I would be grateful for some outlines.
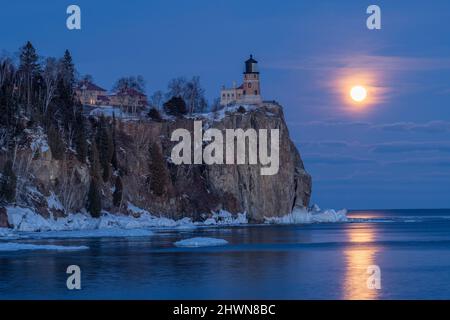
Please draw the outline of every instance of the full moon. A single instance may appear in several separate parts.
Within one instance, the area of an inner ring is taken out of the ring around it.
[[[355,86],[351,88],[350,94],[351,98],[355,101],[357,102],[361,102],[365,100],[367,96],[367,89],[362,86]]]

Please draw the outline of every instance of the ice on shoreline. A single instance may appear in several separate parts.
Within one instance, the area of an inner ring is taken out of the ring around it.
[[[295,208],[292,213],[281,217],[275,217],[265,218],[265,223],[270,224],[302,224],[325,223],[348,222],[347,214],[347,210],[343,209],[338,211],[331,209],[321,211],[319,207],[315,206],[310,209]]]
[[[222,246],[228,244],[228,241],[221,239],[202,237],[194,237],[196,238],[191,238],[178,241],[174,243],[175,246],[180,247],[189,247],[194,248],[201,247],[218,246]]]
[[[26,233],[40,233],[35,236],[41,238],[63,238],[106,237],[132,237],[149,236],[153,234],[153,229],[191,230],[200,227],[231,226],[244,225],[249,224],[245,213],[235,215],[223,210],[205,216],[203,222],[193,222],[191,218],[184,218],[177,220],[153,215],[147,211],[128,203],[127,209],[130,215],[122,215],[103,212],[101,218],[92,218],[88,213],[78,213],[70,214],[64,217],[55,218],[51,217],[47,219],[30,209],[21,207],[7,207],[8,221],[13,229],[0,229],[0,238],[14,239],[19,234],[22,239]],[[272,224],[297,224],[347,222],[346,210],[327,210],[321,211],[317,206],[310,209],[296,209],[290,214],[280,217],[265,218],[265,223]]]
[[[17,232],[41,232],[39,233],[60,231],[71,232],[75,237],[84,233],[75,233],[74,231],[89,231],[97,231],[88,233],[93,236],[100,234],[123,236],[150,235],[151,231],[147,229],[165,228],[179,230],[189,230],[194,229],[200,226],[233,225],[248,224],[246,214],[238,214],[235,218],[231,213],[222,210],[213,214],[203,222],[193,222],[191,218],[184,218],[177,220],[164,217],[158,217],[151,214],[147,211],[139,208],[131,204],[128,204],[128,210],[131,215],[122,215],[103,212],[101,218],[93,218],[86,213],[78,213],[70,214],[65,217],[53,218],[46,219],[39,214],[28,208],[18,207],[7,207],[8,220],[9,224],[13,227],[12,231]],[[12,232],[11,231],[0,231],[0,237]]]

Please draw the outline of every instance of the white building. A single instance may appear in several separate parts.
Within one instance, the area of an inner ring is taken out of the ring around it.
[[[260,104],[262,101],[260,89],[260,76],[257,65],[258,61],[254,60],[251,54],[250,57],[245,63],[245,68],[243,80],[243,84],[238,87],[237,88],[235,82],[232,88],[228,88],[222,87],[221,93],[220,104],[223,106],[231,104]]]

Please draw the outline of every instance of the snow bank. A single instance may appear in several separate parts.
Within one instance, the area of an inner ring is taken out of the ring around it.
[[[41,245],[21,243],[14,243],[10,242],[8,243],[4,243],[0,242],[0,252],[5,251],[10,251],[33,250],[44,250],[67,251],[76,251],[89,249],[88,247],[84,246],[70,246],[48,245]]]
[[[8,221],[10,225],[12,225],[15,230],[22,231],[29,231],[27,232],[36,231],[42,231],[51,230],[51,225],[50,221],[45,219],[45,218],[28,208],[16,207],[7,207]]]
[[[245,214],[239,214],[235,217],[230,213],[226,211],[219,211],[203,222],[194,222],[189,218],[184,218],[177,220],[164,217],[158,217],[151,214],[147,211],[139,208],[131,204],[128,204],[128,210],[131,215],[120,215],[104,212],[100,218],[93,218],[87,214],[78,213],[69,215],[55,219],[52,218],[46,219],[28,208],[16,207],[7,207],[8,219],[9,223],[13,226],[14,231],[27,232],[71,231],[104,230],[106,235],[126,235],[133,236],[144,230],[146,231],[145,235],[149,235],[148,228],[167,228],[180,230],[193,229],[199,226],[233,225],[246,224],[248,221]],[[119,232],[119,230],[136,230],[134,233],[130,232]],[[54,201],[48,201],[55,207],[59,204]],[[102,233],[98,232],[92,236]]]
[[[113,117],[113,114],[116,118],[120,119],[125,120],[139,120],[146,116],[142,114],[129,113],[122,111],[121,108],[112,106],[102,106],[92,110],[89,114],[90,116],[99,117],[103,115],[103,116],[108,117]]]
[[[230,212],[222,210],[218,212],[213,213],[212,217],[207,219],[202,223],[205,225],[232,225],[247,224],[248,220],[246,216],[246,213],[240,214],[242,213],[238,213],[236,217],[233,217],[233,216]]]
[[[248,104],[232,104],[234,105],[230,105],[226,106],[215,112],[197,113],[192,115],[190,118],[195,118],[200,117],[207,120],[212,121],[210,122],[216,121],[220,121],[224,119],[227,115],[232,114],[237,112],[240,107],[241,109],[241,107],[247,112],[253,111],[258,109],[258,105]]]
[[[112,117],[113,115],[117,118],[121,118],[127,115],[120,108],[112,106],[103,106],[94,109],[88,114],[91,116],[101,116]]]
[[[191,218],[184,218],[177,220],[164,217],[157,217],[144,210],[129,203],[127,208],[130,215],[120,215],[103,212],[101,218],[93,218],[86,213],[70,214],[64,217],[46,219],[29,208],[15,207],[7,207],[8,221],[13,228],[12,232],[7,229],[0,229],[0,238],[10,237],[19,232],[41,232],[43,237],[55,237],[57,232],[65,231],[60,237],[125,237],[148,236],[153,233],[148,229],[162,229],[189,230],[205,226],[232,226],[249,224],[245,213],[235,215],[223,210],[213,213],[202,222],[193,222]],[[282,224],[299,224],[341,222],[347,222],[346,210],[327,210],[321,211],[317,206],[310,209],[295,209],[292,213],[282,217],[275,217],[265,218],[265,223]],[[58,209],[60,203],[51,195],[48,199],[49,204]]]
[[[195,238],[185,239],[174,243],[175,246],[180,247],[201,247],[216,246],[220,246],[228,244],[227,240],[221,239],[211,238],[201,237],[197,237]]]
[[[346,209],[336,211],[332,209],[326,210],[321,210],[316,205],[311,209],[303,209],[297,208],[291,213],[282,217],[275,217],[265,218],[265,223],[272,224],[301,224],[324,223],[347,222],[347,210]]]

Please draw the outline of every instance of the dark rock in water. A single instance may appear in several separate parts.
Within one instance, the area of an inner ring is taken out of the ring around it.
[[[7,211],[5,207],[0,207],[0,228],[11,228],[11,226],[8,221]]]

